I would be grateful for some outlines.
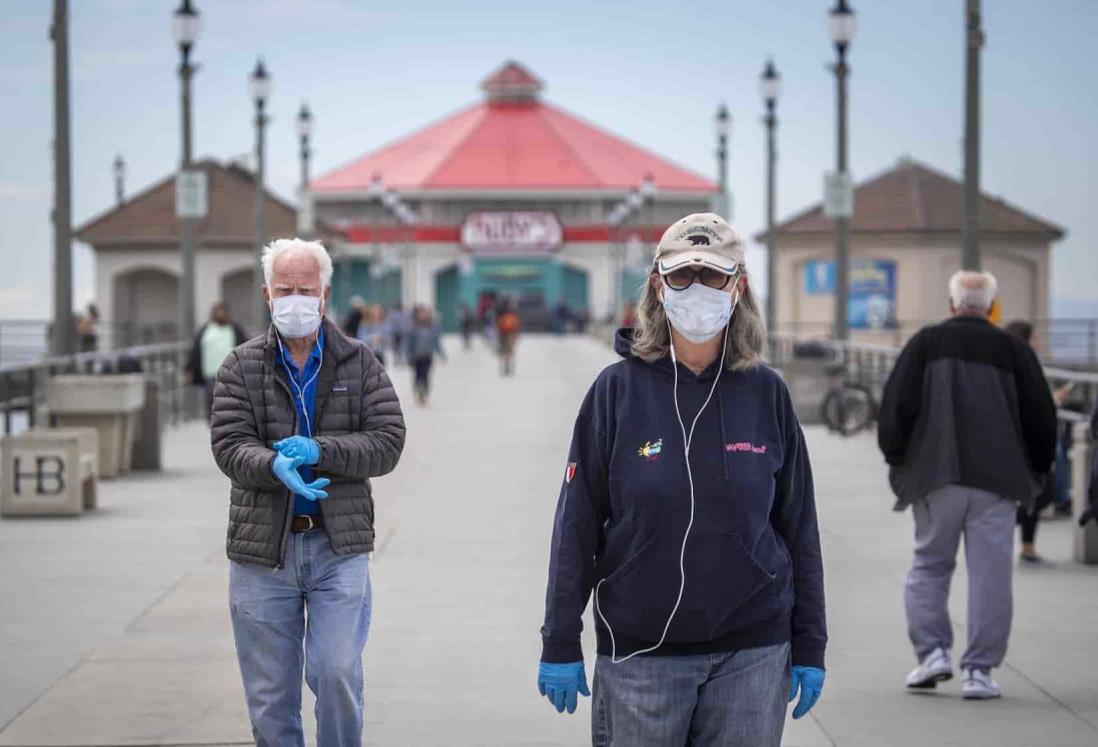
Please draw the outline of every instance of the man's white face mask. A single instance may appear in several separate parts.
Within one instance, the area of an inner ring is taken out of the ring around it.
[[[317,331],[321,323],[321,314],[320,309],[322,300],[320,296],[290,295],[271,299],[271,310],[272,320],[279,333],[286,338],[301,338],[310,336]]]
[[[663,303],[667,317],[674,329],[689,341],[698,344],[708,341],[722,331],[728,324],[733,312],[733,294],[725,291],[708,287],[699,282],[695,282],[682,291],[664,286]]]

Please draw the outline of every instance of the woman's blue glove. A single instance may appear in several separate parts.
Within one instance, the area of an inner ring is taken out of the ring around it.
[[[584,661],[569,663],[539,663],[538,686],[540,694],[546,697],[560,714],[566,709],[570,714],[575,712],[578,700],[577,693],[590,696],[585,674]]]
[[[822,691],[825,678],[825,671],[819,668],[803,666],[793,666],[792,671],[790,691],[788,701],[792,702],[796,697],[799,688],[801,692],[800,699],[793,713],[793,719],[799,719],[809,712],[816,703]]]
[[[320,478],[306,485],[297,469],[302,462],[296,458],[289,457],[278,452],[272,465],[272,474],[295,494],[312,501],[327,498],[328,494],[322,489],[330,483],[330,479]]]
[[[310,438],[295,435],[273,443],[273,448],[286,456],[293,458],[299,458],[303,464],[312,466],[318,464],[320,457],[320,448],[318,443]]]

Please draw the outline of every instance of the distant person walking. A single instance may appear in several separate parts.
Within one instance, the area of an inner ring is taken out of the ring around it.
[[[388,316],[389,320],[394,354],[393,364],[406,361],[407,339],[412,323],[412,314],[404,309],[402,305],[398,303],[391,310]]]
[[[430,376],[435,356],[445,359],[445,352],[441,343],[441,332],[429,307],[422,305],[414,308],[413,323],[406,337],[406,357],[414,369],[414,388],[417,401],[420,406],[427,406],[430,394]]]
[[[1035,545],[1040,512],[1055,501],[1058,485],[1065,476],[1061,474],[1058,458],[1052,472],[1044,482],[1042,491],[1031,508],[1019,504],[1017,511],[1017,522],[1020,527],[1022,545],[1020,561],[1030,564],[1042,564],[1048,562],[1037,553]],[[1005,326],[1006,331],[1022,339],[1036,353],[1037,347],[1033,324],[1022,320],[1015,320]],[[1062,407],[1073,389],[1071,382],[1052,390],[1053,399],[1057,408]],[[1057,452],[1062,447],[1058,443]]]
[[[478,321],[476,316],[468,304],[462,304],[459,323],[462,335],[464,350],[470,350],[472,346],[472,339],[476,331],[478,325]]]
[[[952,677],[953,630],[948,611],[948,596],[960,538],[964,537],[969,586],[966,649],[961,659],[964,699],[1000,698],[1001,688],[991,677],[991,670],[1001,665],[1007,648],[1012,623],[1012,552],[1016,505],[1031,508],[1051,467],[1056,443],[1056,410],[1036,355],[1024,341],[990,324],[987,319],[996,295],[996,280],[990,273],[957,272],[949,282],[951,320],[921,330],[903,348],[886,385],[880,409],[878,441],[888,465],[897,511],[912,506],[915,526],[914,558],[904,587],[909,636],[920,664],[907,676],[907,687],[926,690]]]
[[[390,348],[392,341],[391,326],[383,306],[375,303],[366,307],[363,313],[363,318],[358,328],[356,336],[370,347],[381,364],[385,365],[385,351]]]
[[[231,480],[227,544],[230,612],[237,653],[255,744],[271,746],[305,745],[301,714],[303,678],[314,695],[318,747],[361,746],[364,700],[362,654],[369,632],[372,608],[369,554],[374,550],[374,506],[370,479],[394,470],[404,447],[405,429],[401,408],[384,368],[366,345],[343,334],[323,316],[330,296],[332,261],[321,243],[283,239],[272,242],[263,252],[264,295],[274,321],[267,331],[234,350],[217,373],[211,437],[215,463]]]
[[[501,309],[496,320],[496,328],[498,339],[498,344],[502,373],[506,376],[513,375],[515,366],[514,362],[516,349],[521,326],[521,321],[514,301],[506,300],[501,305]]]
[[[98,348],[98,334],[99,312],[97,306],[93,303],[88,303],[85,314],[77,319],[77,330],[79,341],[79,348],[80,352],[95,352]]]
[[[826,640],[824,581],[810,458],[786,385],[774,370],[760,363],[766,333],[746,272],[742,241],[732,227],[712,213],[687,216],[664,233],[640,301],[637,328],[619,330],[615,348],[623,359],[600,373],[579,410],[559,495],[551,542],[538,687],[558,712],[574,712],[579,694],[589,695],[581,645],[582,614],[592,597],[598,653],[593,682],[592,744],[602,747],[779,747],[788,703],[800,696],[792,716],[802,718],[814,705],[823,690]]]
[[[341,327],[342,331],[349,337],[356,338],[360,326],[364,320],[367,308],[365,300],[360,295],[355,295],[350,298],[350,307],[342,320]]]
[[[194,386],[203,387],[205,392],[206,411],[207,421],[210,421],[213,405],[216,376],[222,364],[234,349],[245,342],[248,338],[242,327],[231,320],[227,305],[223,302],[216,302],[211,308],[208,322],[199,329],[194,338],[186,369]]]

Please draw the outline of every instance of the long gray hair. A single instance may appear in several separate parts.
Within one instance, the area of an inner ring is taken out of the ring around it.
[[[762,360],[762,352],[766,342],[766,329],[749,282],[744,288],[740,299],[733,312],[725,357],[725,366],[730,370],[745,370],[755,366]],[[659,277],[654,268],[642,289],[637,308],[637,322],[633,337],[632,350],[634,355],[647,362],[654,362],[669,355],[671,343],[667,317],[652,276]],[[664,292],[676,292],[669,289]]]

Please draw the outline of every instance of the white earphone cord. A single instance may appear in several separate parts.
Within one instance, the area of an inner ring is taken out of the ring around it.
[[[322,369],[323,359],[323,352],[321,349],[321,359],[317,369],[313,376],[305,383],[304,387],[299,386],[285,361],[285,354],[280,335],[276,333],[276,339],[279,345],[281,357],[283,365],[287,372],[288,377],[298,393],[298,397],[302,405],[302,409],[309,437],[312,438],[313,434],[307,408],[304,399],[304,389],[307,389],[317,377]],[[319,335],[315,344],[319,347]]]
[[[683,438],[690,497],[690,512],[688,524],[682,542],[679,565],[680,573],[680,586],[675,604],[668,618],[658,642],[653,646],[633,652],[621,659],[617,658],[615,637],[611,626],[602,613],[598,600],[599,590],[606,579],[601,579],[596,586],[594,595],[595,609],[610,635],[611,645],[611,662],[615,664],[622,663],[637,655],[654,651],[662,645],[681,603],[685,587],[685,550],[694,520],[695,512],[695,496],[690,459],[690,448],[696,425],[712,398],[725,365],[725,359],[731,322],[726,327],[718,371],[713,384],[707,397],[694,419],[688,435],[682,418],[677,395],[678,379],[677,360],[670,323],[668,322],[672,362],[674,373],[674,399],[676,414]]]

